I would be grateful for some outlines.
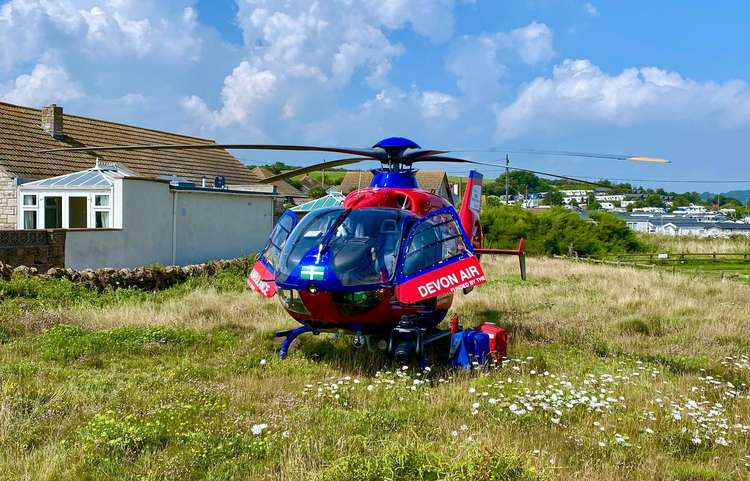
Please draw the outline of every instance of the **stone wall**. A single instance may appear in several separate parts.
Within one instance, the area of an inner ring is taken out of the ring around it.
[[[15,182],[13,178],[8,176],[7,174],[0,170],[0,229],[15,229],[17,224],[16,222],[17,202],[17,192]]]
[[[78,271],[71,269],[53,267],[45,271],[41,271],[36,268],[24,266],[13,267],[0,261],[0,279],[7,280],[13,275],[35,276],[45,279],[67,279],[98,291],[121,288],[134,288],[151,291],[165,289],[193,277],[216,275],[219,271],[232,267],[239,267],[245,271],[249,270],[249,257],[227,260],[218,260],[205,263],[185,266],[147,267],[139,267],[131,269],[103,269]]]
[[[54,267],[64,267],[65,259],[65,244],[66,232],[62,230],[0,230],[0,262],[12,267],[23,266],[32,267],[42,272]]]

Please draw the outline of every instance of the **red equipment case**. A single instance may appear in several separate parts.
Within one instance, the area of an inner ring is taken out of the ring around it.
[[[489,337],[489,341],[490,353],[492,357],[496,362],[500,362],[507,357],[507,336],[505,331],[503,328],[492,323],[484,323],[477,326],[475,329],[488,335]]]

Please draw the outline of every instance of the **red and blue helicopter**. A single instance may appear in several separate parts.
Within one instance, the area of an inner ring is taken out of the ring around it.
[[[374,160],[380,163],[369,186],[349,193],[341,207],[317,209],[300,218],[290,209],[279,218],[265,246],[258,256],[248,279],[248,286],[266,298],[278,296],[284,308],[301,326],[275,333],[283,338],[279,355],[285,358],[293,341],[301,334],[340,331],[352,332],[354,347],[380,348],[403,364],[416,358],[425,365],[425,346],[449,335],[451,331],[438,328],[451,306],[455,290],[468,292],[487,281],[479,259],[482,254],[523,254],[523,240],[517,250],[484,249],[480,217],[483,176],[475,170],[470,171],[463,199],[458,211],[443,197],[419,188],[414,165],[419,162],[446,162],[497,167],[502,165],[446,156],[451,151],[423,149],[413,141],[402,137],[382,139],[371,148],[351,148],[287,145],[231,144],[176,144],[80,147],[54,150],[66,151],[229,149],[330,152],[357,156],[315,164],[285,172],[262,180],[268,183],[318,170]],[[669,161],[652,157],[551,151],[522,151],[520,152],[664,163]],[[505,168],[592,184],[597,183],[560,175],[508,166],[507,156]]]

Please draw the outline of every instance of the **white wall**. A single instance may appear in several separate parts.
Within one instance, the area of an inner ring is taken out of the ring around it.
[[[255,196],[225,193],[191,192],[179,191],[177,195],[176,251],[175,256],[176,264],[187,264],[201,262],[208,259],[231,258],[248,255],[263,247],[272,229],[273,215],[273,198],[266,196]]]
[[[124,179],[122,191],[123,220],[122,229],[104,230],[70,230],[66,234],[65,265],[75,269],[110,267],[116,268],[141,266],[156,263],[163,265],[197,263],[212,259],[239,257],[261,248],[272,228],[273,197],[226,193],[218,194],[189,191],[172,191],[167,183],[136,179]]]

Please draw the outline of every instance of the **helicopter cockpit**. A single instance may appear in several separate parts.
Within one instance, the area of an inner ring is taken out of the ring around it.
[[[276,278],[282,282],[288,278],[306,256],[315,255],[317,261],[327,264],[343,286],[369,285],[389,282],[395,273],[401,241],[405,233],[418,218],[406,211],[386,208],[373,208],[350,210],[339,208],[315,210],[303,218],[299,224],[290,233],[282,248],[277,252],[274,265]],[[270,261],[275,256],[270,252],[266,259]],[[274,246],[269,243],[270,250],[274,250]]]
[[[391,283],[399,270],[402,276],[410,276],[467,251],[465,241],[453,215],[447,211],[420,217],[406,210],[390,208],[364,208],[360,209],[326,208],[310,212],[297,224],[293,213],[285,214],[277,224],[261,257],[274,269],[275,280],[283,284],[299,279],[306,281],[325,281],[330,288],[383,285]],[[324,275],[324,271],[334,275]]]

